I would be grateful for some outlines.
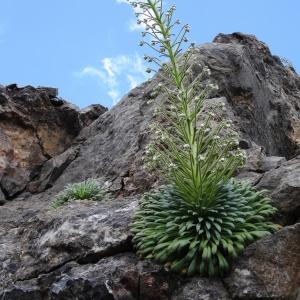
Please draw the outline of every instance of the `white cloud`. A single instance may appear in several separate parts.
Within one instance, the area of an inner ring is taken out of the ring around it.
[[[131,89],[134,88],[142,82],[146,80],[149,76],[145,71],[144,61],[138,54],[130,56],[122,55],[115,57],[107,57],[102,59],[99,67],[92,66],[88,66],[84,68],[79,72],[75,73],[76,76],[80,78],[88,76],[93,77],[98,79],[100,83],[104,84],[107,89],[107,94],[112,100],[114,105],[120,100],[121,94],[126,92]]]

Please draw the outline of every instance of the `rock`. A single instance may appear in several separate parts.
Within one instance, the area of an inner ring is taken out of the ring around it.
[[[286,224],[292,224],[296,222],[300,217],[300,156],[284,163],[279,167],[277,169],[273,169],[265,173],[261,180],[258,182],[257,188],[261,189],[265,189],[269,191],[268,193],[271,198],[275,203],[279,210],[280,216],[279,223]]]
[[[40,91],[45,92],[50,99],[52,98],[56,98],[58,95],[58,90],[57,88],[47,87],[38,87],[37,90]]]
[[[246,140],[241,139],[239,142],[239,147],[242,149],[250,149],[252,145],[250,144],[252,143]]]
[[[0,91],[0,187],[9,201],[0,207],[0,299],[123,299],[204,299],[246,299],[291,300],[296,294],[299,268],[298,225],[284,229],[274,235],[249,246],[226,279],[226,284],[216,279],[195,278],[188,280],[175,276],[153,262],[137,258],[133,253],[129,225],[136,206],[143,193],[162,183],[161,179],[150,175],[144,168],[145,149],[151,138],[148,125],[154,120],[154,105],[152,99],[162,104],[166,96],[156,93],[159,77],[154,78],[132,90],[114,107],[106,112],[100,107],[91,107],[82,111],[58,97],[56,91],[48,88],[19,87],[12,85]],[[261,188],[268,188],[285,219],[282,224],[292,224],[299,218],[298,171],[299,157],[283,163],[284,157],[289,159],[299,151],[300,123],[298,112],[300,108],[300,77],[283,65],[277,57],[272,56],[267,46],[252,36],[237,33],[230,35],[219,35],[214,42],[197,47],[193,55],[191,70],[196,77],[205,64],[213,71],[211,80],[219,85],[219,90],[207,103],[225,103],[224,116],[231,119],[248,157],[247,164],[238,176],[250,180]],[[113,200],[101,203],[85,201],[73,202],[58,210],[50,210],[49,205],[66,184],[79,182],[92,177],[109,181]]]
[[[47,160],[60,154],[66,150],[73,142],[83,127],[89,125],[95,117],[103,113],[104,108],[101,106],[90,109],[92,116],[85,116],[83,125],[81,112],[71,105],[66,102],[59,106],[53,104],[53,100],[57,95],[57,89],[42,87],[36,89],[30,86],[20,88],[15,84],[6,87],[0,94],[0,185],[10,199],[22,192],[30,181],[39,174],[40,169]]]
[[[0,206],[4,204],[6,202],[6,198],[4,194],[0,188]]]
[[[262,172],[266,172],[279,167],[285,162],[286,162],[286,158],[285,157],[269,156],[267,157],[265,157],[260,163],[260,169]]]
[[[3,228],[4,222],[6,228],[0,236],[0,244],[2,248],[0,254],[0,290],[10,287],[13,281],[21,281],[36,278],[41,274],[50,272],[71,261],[76,261],[83,264],[100,260],[104,257],[131,250],[131,236],[128,226],[137,203],[134,199],[122,199],[122,201],[112,201],[105,203],[99,203],[91,201],[77,201],[57,210],[49,209],[49,202],[40,210],[31,211],[27,209],[23,215],[18,216],[18,211],[10,211],[10,224],[6,220],[8,212],[0,209],[2,223],[0,229]],[[15,223],[11,223],[13,219]]]
[[[225,281],[229,289],[232,298],[238,300],[259,299],[280,300],[296,300],[299,291],[300,281],[300,224],[296,224],[295,226],[287,227],[281,230],[275,234],[267,237],[249,246],[243,254],[234,265],[231,274],[227,277]]]
[[[79,148],[75,146],[76,147],[71,147],[61,154],[50,159],[43,165],[38,178],[31,182],[27,186],[27,190],[33,193],[41,192],[50,187],[51,187],[56,180],[63,172],[68,165],[75,159],[79,152]]]
[[[161,266],[145,261],[139,261],[133,253],[125,253],[116,256],[105,258],[94,264],[85,264],[69,263],[55,271],[40,277],[36,280],[31,280],[23,282],[16,282],[13,287],[2,292],[2,299],[9,300],[15,300],[30,296],[37,290],[32,287],[37,285],[40,291],[43,291],[44,298],[38,297],[31,299],[82,299],[133,300],[137,299],[150,300],[169,300],[173,290],[177,287],[179,280],[173,275],[165,271]],[[14,297],[17,293],[18,297]],[[27,288],[29,286],[31,290]]]
[[[216,279],[198,278],[197,277],[190,280],[182,286],[178,292],[172,297],[172,300],[230,300],[230,297],[221,280]]]
[[[293,155],[299,143],[300,131],[298,112],[300,77],[295,73],[291,73],[281,62],[276,56],[272,56],[268,47],[263,43],[257,40],[255,36],[234,33],[228,35],[220,34],[215,38],[213,44],[207,44],[201,47],[199,52],[201,56],[205,56],[209,53],[210,57],[205,62],[211,69],[213,73],[213,77],[219,84],[221,94],[226,97],[231,104],[236,115],[239,118],[240,130],[245,133],[244,139],[248,137],[258,145],[263,146],[267,155],[272,155],[289,157]]]
[[[104,107],[100,105],[91,105],[80,111],[80,119],[82,123],[84,126],[88,126],[94,121],[101,115],[107,111],[107,108]]]

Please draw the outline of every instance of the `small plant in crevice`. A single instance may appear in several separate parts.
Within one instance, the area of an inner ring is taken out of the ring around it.
[[[91,178],[79,183],[71,184],[67,185],[65,189],[57,195],[56,199],[50,206],[55,209],[62,206],[71,201],[78,200],[82,200],[101,201],[109,198],[109,194],[105,186],[101,184],[95,179]]]
[[[197,64],[202,71],[195,75],[192,60],[198,48],[192,43],[183,55],[184,44],[188,42],[187,35],[190,30],[190,25],[180,25],[180,21],[172,18],[176,9],[174,5],[164,11],[162,0],[146,0],[142,1],[129,1],[135,9],[138,23],[145,28],[141,35],[146,38],[139,45],[147,45],[158,55],[150,56],[145,54],[145,60],[158,66],[158,71],[148,67],[147,72],[156,72],[161,81],[156,90],[164,94],[164,101],[158,107],[155,124],[150,125],[155,138],[147,147],[146,167],[159,173],[170,184],[157,191],[145,195],[133,219],[131,227],[134,236],[133,241],[138,253],[143,257],[152,258],[169,266],[171,270],[189,275],[199,274],[208,275],[223,275],[228,268],[231,260],[239,255],[249,243],[276,230],[276,226],[268,222],[268,218],[272,216],[276,210],[262,192],[258,192],[251,186],[231,179],[240,166],[244,165],[245,155],[238,147],[237,133],[233,129],[231,122],[222,118],[219,112],[223,109],[222,105],[211,106],[206,104],[211,102],[209,98],[218,88],[216,84],[208,82],[211,71],[206,65]],[[210,106],[209,112],[205,109]]]

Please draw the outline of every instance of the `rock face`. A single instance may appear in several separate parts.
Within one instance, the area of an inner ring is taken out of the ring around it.
[[[285,228],[272,236],[268,237],[249,246],[243,255],[239,259],[233,267],[232,272],[226,280],[232,295],[234,299],[296,299],[300,283],[300,224]]]
[[[269,190],[269,194],[276,204],[281,214],[281,221],[285,224],[294,224],[298,220],[300,220],[300,156],[295,158],[284,163],[279,167],[273,170],[266,172],[258,184],[257,187],[261,189],[265,189]]]
[[[88,125],[106,110],[99,105],[91,107],[81,112],[75,107],[57,97],[57,90],[52,88],[47,88],[41,87],[36,89],[30,86],[19,88],[14,84],[2,88],[0,91],[0,186],[6,197],[10,199],[25,189],[27,184],[38,175],[41,167],[47,160],[60,154],[68,148],[83,127]]]
[[[93,106],[80,111],[58,98],[56,89],[26,87],[21,89],[14,85],[0,88],[0,205],[0,240],[0,300],[80,299],[137,300],[157,299],[188,300],[296,300],[299,293],[300,281],[300,251],[299,178],[299,129],[300,77],[290,68],[285,67],[277,57],[272,56],[267,46],[252,36],[236,33],[229,35],[218,34],[214,42],[197,47],[193,56],[192,69],[195,77],[205,63],[212,71],[212,81],[218,84],[220,88],[210,101],[223,101],[226,105],[226,116],[232,119],[240,137],[240,146],[247,152],[248,162],[238,175],[242,179],[248,180],[262,189],[267,189],[279,211],[276,222],[289,226],[249,246],[224,279],[192,278],[188,279],[177,276],[151,261],[139,259],[133,252],[129,224],[142,193],[159,184],[158,179],[148,174],[143,167],[145,148],[150,139],[148,127],[154,117],[154,106],[149,100],[163,101],[163,95],[157,95],[155,91],[159,78],[154,78],[131,91],[119,104],[105,113],[103,107]],[[49,205],[66,184],[82,181],[93,176],[109,181],[112,199],[103,203],[77,201],[57,210],[49,210]]]

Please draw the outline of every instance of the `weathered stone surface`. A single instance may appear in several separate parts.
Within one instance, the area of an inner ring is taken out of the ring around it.
[[[44,276],[40,276],[37,280],[33,280],[22,282],[17,282],[13,288],[7,289],[2,292],[2,299],[9,300],[21,299],[21,297],[28,297],[34,295],[36,300],[45,299],[87,299],[91,300],[95,299],[112,300],[133,300],[137,299],[150,300],[166,300],[171,299],[172,291],[177,287],[179,280],[173,275],[165,271],[162,267],[152,263],[139,261],[133,253],[125,253],[111,257],[105,258],[94,264],[85,264],[69,263],[59,269]],[[44,298],[40,298],[41,293]],[[37,286],[39,293],[37,295]]]
[[[297,157],[282,164],[279,168],[268,171],[264,175],[260,181],[257,186],[260,189],[265,189],[269,191],[269,195],[275,203],[278,208],[281,215],[280,219],[282,223],[287,224],[292,224],[296,222],[300,217],[300,156]]]
[[[63,172],[68,165],[75,159],[78,154],[79,150],[79,146],[75,146],[69,148],[61,154],[50,159],[43,165],[39,175],[34,181],[30,182],[27,186],[27,190],[32,193],[41,192],[52,186],[56,180]]]
[[[286,158],[285,157],[269,156],[270,157],[265,157],[260,163],[259,169],[263,172],[266,172],[279,167],[285,162],[286,162]]]
[[[158,81],[156,77],[133,90],[116,106],[95,119],[102,108],[89,108],[81,112],[58,97],[56,89],[26,87],[22,89],[13,84],[0,90],[0,189],[15,200],[5,203],[0,209],[0,299],[144,299],[204,299],[244,299],[293,300],[296,295],[299,265],[298,225],[284,229],[276,234],[250,246],[229,275],[224,286],[221,281],[196,278],[187,281],[172,274],[152,262],[139,260],[133,253],[128,226],[137,203],[143,192],[148,190],[159,181],[144,170],[143,161],[146,146],[150,139],[149,125],[154,119],[154,105],[147,100],[163,101],[164,95],[155,95]],[[248,154],[248,163],[239,175],[269,190],[283,214],[282,223],[292,224],[299,218],[298,212],[298,158],[283,163],[284,159],[267,156],[279,156],[289,158],[298,151],[300,110],[300,79],[295,72],[283,66],[277,57],[272,56],[268,48],[252,36],[238,34],[220,35],[213,42],[198,47],[193,57],[192,71],[196,76],[204,65],[208,65],[212,71],[212,80],[221,87],[209,102],[226,102],[224,114],[232,119],[235,128],[239,130],[240,143]],[[103,178],[111,183],[110,188],[113,193],[113,200],[106,203],[74,202],[56,211],[49,210],[49,204],[66,184],[82,181],[90,177]],[[55,125],[47,127],[41,120],[41,116]]]
[[[19,88],[15,84],[7,86],[0,91],[0,185],[9,198],[11,198],[23,191],[30,180],[37,176],[41,167],[48,159],[58,155],[68,148],[84,126],[88,126],[94,119],[104,112],[103,106],[93,106],[88,109],[88,112],[81,113],[77,108],[64,101],[56,101],[57,89],[42,87],[36,89],[30,86]]]
[[[232,116],[235,128],[240,129],[240,139],[248,141],[247,153],[256,154],[258,148],[262,155],[278,155],[288,157],[294,154],[297,148],[298,123],[291,120],[299,120],[298,105],[300,98],[300,80],[297,74],[293,73],[286,69],[277,57],[272,56],[268,48],[252,36],[235,34],[216,38],[214,43],[201,45],[196,50],[192,60],[194,77],[201,71],[199,64],[208,66],[212,71],[212,81],[217,83],[220,88],[214,98],[225,98],[228,114]],[[159,80],[155,77],[149,82],[143,84],[130,92],[119,104],[96,120],[91,126],[82,131],[78,140],[85,142],[78,156],[68,167],[56,183],[61,188],[65,183],[77,181],[92,176],[108,177],[112,181],[117,180],[120,193],[128,194],[145,190],[151,186],[155,179],[148,176],[142,168],[145,146],[149,140],[149,132],[148,125],[153,119],[153,105],[148,100],[162,101],[163,95],[156,96],[155,90]],[[254,166],[255,171],[260,167]]]
[[[246,35],[239,33],[235,33],[227,35],[220,34],[215,38],[213,43],[200,48],[200,52],[203,56],[210,51],[210,57],[207,61],[207,65],[213,70],[213,76],[219,84],[221,89],[220,93],[227,97],[239,119],[240,128],[242,132],[257,144],[263,146],[267,155],[288,156],[293,155],[298,146],[300,129],[299,124],[299,95],[300,79],[297,74],[284,67],[279,58],[271,55],[269,48],[263,43],[257,40],[254,36]]]
[[[232,297],[237,300],[259,299],[278,300],[295,300],[299,291],[300,283],[300,223],[293,226],[284,228],[275,234],[265,238],[249,246],[244,253],[235,264],[231,273],[226,279]]]
[[[107,108],[104,107],[98,104],[96,105],[90,105],[84,109],[80,111],[80,120],[84,126],[88,126],[89,125],[101,115],[107,111]]]
[[[128,226],[137,203],[134,199],[124,199],[120,201],[110,201],[106,203],[98,203],[87,201],[74,202],[59,210],[48,209],[49,202],[42,207],[30,211],[29,207],[22,207],[25,211],[20,217],[13,207],[10,211],[0,210],[1,219],[0,230],[0,290],[17,280],[24,280],[34,278],[40,274],[47,273],[70,261],[77,261],[81,263],[97,260],[108,255],[131,250],[131,237]],[[21,209],[22,202],[15,205]],[[49,194],[49,200],[53,198]],[[6,217],[10,220],[8,224]]]
[[[0,188],[0,205],[2,205],[6,202],[6,198],[4,194],[1,190]]]
[[[196,277],[186,282],[172,298],[174,300],[230,300],[230,297],[221,280],[217,279],[198,278]]]

